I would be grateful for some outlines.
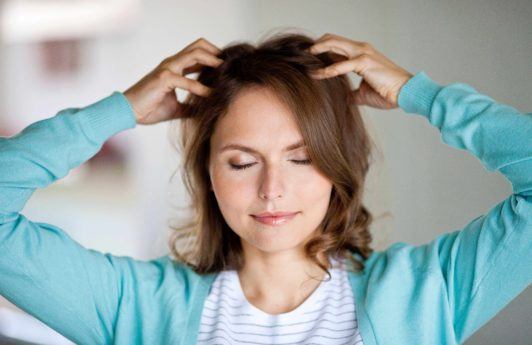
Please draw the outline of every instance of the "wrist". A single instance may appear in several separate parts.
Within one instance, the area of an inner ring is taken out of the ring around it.
[[[134,97],[129,89],[123,93],[123,94],[127,101],[132,111],[136,122],[139,123],[140,118],[139,113],[136,109],[134,103]]]
[[[403,88],[413,76],[413,75],[405,71],[400,77],[398,77],[392,89],[393,90],[390,94],[392,104],[393,104],[394,108],[399,107],[399,99],[401,91]]]
[[[433,101],[438,93],[443,87],[428,77],[424,71],[420,71],[410,79],[407,82],[401,89],[399,94],[398,103],[401,109],[402,109],[407,113],[414,113],[429,116]]]

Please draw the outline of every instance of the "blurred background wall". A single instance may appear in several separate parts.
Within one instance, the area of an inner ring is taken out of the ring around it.
[[[193,1],[157,0],[45,1],[5,0],[0,5],[0,135],[13,135],[35,121],[52,116],[63,108],[87,106],[117,90],[124,91],[168,56],[173,54],[201,36],[221,47],[235,41],[256,41],[270,34],[284,30],[295,30],[317,37],[328,32],[371,43],[384,54],[414,74],[422,70],[441,85],[463,81],[496,100],[526,112],[532,108],[532,101],[526,95],[532,87],[530,61],[532,54],[532,2],[525,0],[496,1],[492,0],[435,1],[410,0],[346,1],[273,0]],[[30,219],[56,224],[86,247],[145,260],[167,254],[168,224],[183,218],[187,198],[179,176],[170,181],[181,160],[170,144],[177,138],[169,134],[168,122],[152,126],[142,126],[120,133],[109,140],[98,155],[47,189],[36,191],[22,212]],[[376,250],[382,250],[397,241],[419,244],[427,243],[439,234],[463,228],[472,219],[484,213],[511,193],[511,185],[498,173],[488,173],[477,159],[465,152],[450,148],[441,141],[438,131],[420,117],[407,115],[401,110],[383,111],[362,107],[364,118],[378,147],[377,159],[368,176],[366,203],[377,219],[372,227]],[[529,323],[532,307],[532,292],[529,288],[468,340],[466,344],[530,344],[532,334]],[[68,342],[0,297],[0,333],[42,344],[63,344]],[[35,330],[36,337],[28,337],[28,324]]]

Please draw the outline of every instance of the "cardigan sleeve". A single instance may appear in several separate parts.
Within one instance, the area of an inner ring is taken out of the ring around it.
[[[407,113],[421,115],[440,131],[443,142],[458,149],[466,150],[478,158],[488,171],[499,171],[512,185],[512,194],[494,206],[486,213],[470,221],[463,229],[441,235],[429,244],[413,249],[419,253],[411,257],[424,257],[429,252],[431,262],[436,262],[446,286],[448,305],[452,313],[457,342],[462,343],[527,287],[532,281],[532,264],[530,260],[532,253],[532,113],[522,113],[511,106],[500,104],[465,83],[456,83],[446,86],[439,86],[423,72],[419,72],[404,85],[400,92],[398,102],[400,107]]]
[[[25,204],[36,188],[43,188],[68,174],[70,170],[78,166],[96,154],[107,139],[120,131],[135,127],[136,123],[132,109],[122,93],[115,93],[87,107],[66,109],[49,118],[33,123],[14,136],[0,139],[0,294],[19,307],[78,344],[106,344],[112,342],[113,328],[120,295],[120,275],[115,267],[120,258],[84,248],[55,225],[33,222],[20,213]]]

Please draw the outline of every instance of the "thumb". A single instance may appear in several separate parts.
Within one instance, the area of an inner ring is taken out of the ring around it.
[[[384,98],[377,92],[363,79],[360,84],[358,88],[352,91],[352,102],[357,105],[364,105],[380,109],[391,109],[396,107],[396,106]]]
[[[369,105],[368,103],[369,99],[372,92],[375,92],[364,79],[360,83],[358,88],[352,91],[352,100],[355,104],[360,105]]]

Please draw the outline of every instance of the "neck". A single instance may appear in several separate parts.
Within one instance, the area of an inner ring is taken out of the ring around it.
[[[273,254],[269,253],[259,252],[254,248],[248,248],[244,252],[245,262],[244,266],[238,273],[242,289],[248,301],[258,308],[271,314],[283,313],[294,309],[306,300],[326,277],[326,273],[316,264],[305,257],[303,253],[292,251],[285,251]],[[325,264],[324,256],[320,256],[320,262]]]

